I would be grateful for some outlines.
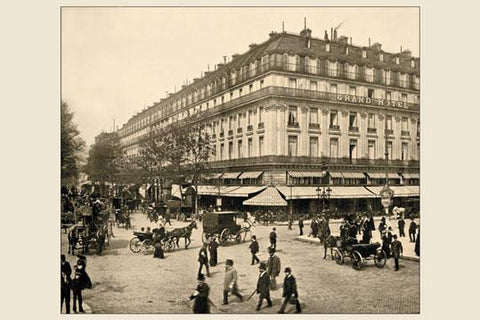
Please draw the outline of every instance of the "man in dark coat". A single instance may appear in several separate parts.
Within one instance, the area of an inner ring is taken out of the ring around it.
[[[304,222],[303,217],[300,217],[298,221],[298,224],[300,232],[299,234],[300,236],[303,235]]]
[[[270,285],[272,290],[276,290],[276,278],[279,274],[281,270],[281,262],[279,257],[275,254],[275,250],[271,248],[270,247],[269,252],[270,256],[267,262],[267,274],[269,275],[270,279]]]
[[[389,227],[388,232],[384,232],[382,236],[382,248],[385,252],[387,256],[387,258],[389,258],[391,257],[390,246],[392,242],[393,238],[392,233],[392,229],[393,228]]]
[[[165,214],[165,226],[167,223],[171,226],[172,225],[170,220],[171,218],[170,213],[167,211]]]
[[[219,245],[214,236],[212,240],[209,244],[210,260],[210,266],[216,266],[218,262],[217,263],[218,253],[218,247]]]
[[[405,229],[404,231],[405,226],[405,222],[403,218],[404,217],[400,217],[398,221],[399,236],[401,237],[405,237]]]
[[[398,271],[399,269],[399,258],[403,253],[403,248],[402,243],[398,240],[397,239],[397,235],[393,235],[393,241],[391,244],[392,254],[394,259],[395,265],[395,271]]]
[[[259,251],[259,245],[256,239],[256,237],[254,234],[251,239],[251,243],[249,246],[249,248],[251,252],[252,258],[251,265],[254,265],[255,263],[259,263],[260,261],[258,257],[256,255]]]
[[[372,231],[373,231],[377,230],[375,229],[375,225],[373,215],[370,214],[367,224],[369,225],[369,229]]]
[[[270,279],[268,274],[266,271],[267,268],[265,262],[260,262],[259,270],[260,274],[257,283],[256,293],[259,294],[259,300],[256,309],[258,311],[260,310],[264,299],[267,301],[267,307],[271,307],[272,303],[270,297]]]
[[[202,273],[198,275],[197,281],[198,279],[198,284],[195,292],[190,296],[190,300],[195,299],[193,307],[193,313],[197,313],[201,314],[210,313],[209,300],[209,292],[210,288],[205,282],[205,275]]]
[[[315,218],[313,218],[311,222],[311,232],[313,237],[316,238],[318,234],[318,224]]]
[[[62,254],[61,257],[61,309],[65,301],[66,314],[70,314],[71,282],[71,275],[72,271],[71,267],[64,254]]]
[[[365,244],[369,244],[372,237],[372,232],[368,223],[366,223],[363,225],[362,238],[362,243]]]
[[[417,226],[413,218],[411,218],[411,222],[409,226],[409,234],[410,242],[415,242],[415,238]]]
[[[276,232],[276,228],[273,228],[269,236],[270,244],[270,248],[274,248],[272,249],[276,250],[277,236]]]
[[[295,303],[296,309],[295,313],[301,313],[301,308],[300,304],[298,300],[298,295],[295,277],[291,274],[292,270],[288,267],[284,269],[285,275],[285,276],[283,284],[283,294],[282,296],[284,299],[280,309],[277,313],[284,313],[286,306],[291,299],[293,298],[295,299]]]
[[[415,247],[414,249],[415,253],[419,258],[420,256],[420,229],[419,227],[421,226],[418,226],[418,231],[415,243]]]
[[[77,300],[78,302],[78,310],[80,313],[84,313],[82,302],[83,303],[82,291],[87,287],[87,285],[85,275],[86,274],[84,269],[82,265],[79,265],[75,266],[75,274],[74,278],[71,283],[72,290],[73,294],[73,310],[76,314],[77,310]]]
[[[209,268],[207,252],[207,247],[204,243],[199,251],[198,260],[199,263],[198,276],[202,273],[202,269],[204,265],[205,266],[207,271],[207,276],[210,276],[209,272]]]

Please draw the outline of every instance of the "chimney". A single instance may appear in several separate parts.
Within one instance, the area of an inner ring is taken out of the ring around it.
[[[328,35],[327,29],[326,31],[325,29],[324,36],[324,40],[328,40],[327,41],[329,40]]]
[[[304,29],[300,32],[300,35],[307,38],[311,38],[312,31],[310,29],[306,28]]]
[[[333,27],[331,27],[330,39],[333,41],[334,40],[333,31]]]
[[[411,50],[407,49],[403,51],[402,51],[400,55],[403,57],[408,58],[412,57],[411,56]]]
[[[350,45],[352,45],[352,37],[350,37]]]
[[[236,54],[233,54],[232,57],[232,61],[239,57],[240,56],[237,52]]]
[[[335,28],[334,33],[334,40],[337,40],[337,31]]]
[[[368,45],[370,48],[371,44],[371,39],[369,36],[368,41]]]
[[[269,33],[269,37],[271,38],[277,34],[276,32],[272,31],[273,32]]]
[[[348,43],[348,37],[344,36],[340,36],[338,40],[340,42],[343,44],[347,45]]]

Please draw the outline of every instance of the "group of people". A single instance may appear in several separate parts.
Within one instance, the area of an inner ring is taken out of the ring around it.
[[[270,296],[270,290],[277,290],[277,278],[280,274],[281,270],[281,261],[276,252],[277,237],[276,228],[273,228],[269,235],[270,246],[268,248],[269,258],[265,261],[261,261],[257,256],[259,249],[259,244],[255,235],[252,235],[249,247],[252,258],[251,265],[259,264],[259,275],[256,288],[247,299],[248,301],[254,294],[259,294],[256,310],[259,311],[262,307],[264,301],[266,301],[268,307],[273,306]],[[199,252],[198,258],[199,266],[197,277],[198,283],[196,290],[189,298],[194,301],[193,310],[194,313],[210,313],[210,305],[213,305],[209,298],[210,288],[206,282],[206,277],[210,276],[209,266],[213,267],[217,265],[217,255],[218,243],[214,237],[208,239],[207,243],[203,244]],[[244,301],[243,295],[239,292],[238,285],[238,276],[232,259],[226,259],[223,290],[223,305],[229,305],[229,295],[236,296],[240,301]],[[298,295],[295,278],[290,267],[284,269],[285,277],[283,283],[283,302],[278,312],[283,314],[288,303],[295,304],[297,314],[301,312],[301,307],[298,299]],[[206,276],[202,271],[204,266],[206,270]]]
[[[78,259],[77,263],[74,267],[73,279],[72,276],[72,269],[64,254],[61,254],[61,309],[65,303],[65,311],[68,315],[70,312],[71,293],[73,293],[73,312],[75,313],[79,312],[84,314],[82,292],[83,290],[92,287],[91,281],[86,271],[86,257],[82,255],[77,255]],[[78,309],[76,308],[78,303]]]

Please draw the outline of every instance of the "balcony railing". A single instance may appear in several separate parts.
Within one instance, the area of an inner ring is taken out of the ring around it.
[[[402,130],[401,133],[402,136],[409,136],[410,132],[405,130]]]
[[[248,125],[247,127],[247,131],[252,131],[253,129],[253,125]]]
[[[351,126],[350,128],[349,126],[349,131],[352,132],[358,132],[359,130],[359,128],[355,126]]]
[[[228,130],[228,135],[231,136],[233,135],[233,130]]]
[[[223,138],[224,136],[224,131],[221,131],[220,134],[220,138]]]
[[[389,135],[393,134],[394,130],[393,132],[393,129],[386,129],[385,132],[385,134]]]
[[[259,124],[258,122],[258,129],[263,129],[264,127],[264,122],[260,122]]]
[[[297,128],[299,127],[299,123],[297,122],[290,122],[289,120],[288,125],[288,127],[293,127]]]
[[[330,124],[329,127],[330,130],[340,130],[340,129],[339,125],[336,125]]]
[[[367,128],[367,133],[376,133],[377,131],[377,129],[375,128]]]
[[[320,127],[319,123],[309,123],[309,128],[312,129],[319,129]]]
[[[240,134],[243,132],[243,128],[237,128],[237,133]]]

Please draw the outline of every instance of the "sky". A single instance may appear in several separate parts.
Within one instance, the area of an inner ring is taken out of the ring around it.
[[[337,34],[351,37],[354,45],[367,46],[370,37],[371,43],[380,42],[385,52],[400,52],[400,47],[411,50],[413,56],[419,57],[420,43],[420,32],[419,9],[411,7],[384,7],[380,8],[366,7],[343,8],[327,7],[214,8],[134,7],[63,7],[61,14],[61,86],[62,100],[66,101],[75,114],[74,118],[82,137],[89,145],[93,143],[95,136],[104,131],[111,132],[114,124],[119,128],[133,115],[165,97],[167,92],[172,93],[179,90],[182,85],[223,61],[223,56],[246,53],[250,43],[261,43],[267,40],[271,31],[282,32],[282,21],[287,32],[298,33],[303,29],[305,17],[313,37],[323,38],[324,31],[341,24]]]

